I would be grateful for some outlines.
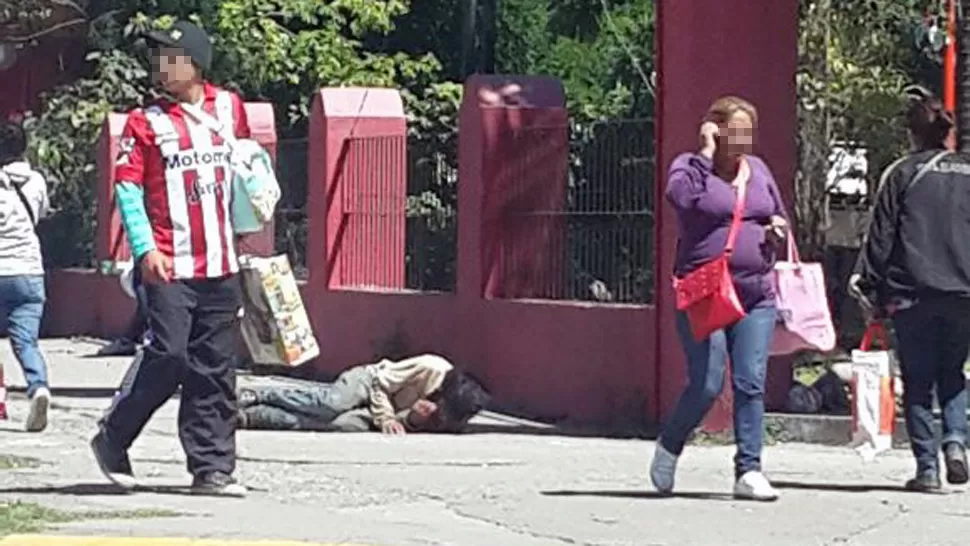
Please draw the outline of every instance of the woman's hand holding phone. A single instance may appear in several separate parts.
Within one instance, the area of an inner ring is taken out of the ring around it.
[[[717,138],[719,135],[719,126],[715,123],[709,121],[704,123],[703,123],[700,129],[700,145],[701,147],[699,153],[709,159],[712,159],[717,148]]]

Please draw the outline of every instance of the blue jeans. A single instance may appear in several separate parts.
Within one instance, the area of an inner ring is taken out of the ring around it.
[[[370,399],[371,379],[369,371],[364,366],[357,366],[344,372],[332,383],[320,383],[308,381],[294,382],[279,386],[264,386],[245,389],[253,393],[248,405],[242,408],[246,416],[246,427],[252,429],[363,432],[373,429],[373,421],[367,408]],[[247,396],[238,396],[243,401]]]
[[[737,450],[734,461],[736,478],[750,471],[760,471],[763,433],[765,379],[770,346],[777,316],[775,307],[754,308],[738,323],[714,333],[707,339],[699,342],[694,340],[686,314],[678,311],[676,319],[678,332],[686,355],[689,382],[663,432],[659,442],[664,448],[675,455],[681,454],[688,437],[702,421],[722,391],[729,357],[733,368],[734,408],[734,428]]]
[[[966,445],[968,431],[967,410],[968,403],[963,366],[970,348],[970,303],[954,299],[919,302],[893,316],[904,388],[903,401],[907,431],[910,437],[912,451],[916,459],[918,473],[938,473],[938,459],[939,445],[936,440],[933,409],[933,395],[934,387],[942,412],[943,427],[942,446],[952,442]]]
[[[44,276],[12,276],[0,277],[0,331],[6,331],[10,338],[14,353],[20,364],[27,383],[27,393],[30,397],[39,387],[48,387],[47,364],[38,346],[38,337],[45,304],[45,293]]]

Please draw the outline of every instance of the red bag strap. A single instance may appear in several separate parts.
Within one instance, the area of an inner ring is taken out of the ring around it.
[[[881,322],[873,322],[868,325],[860,344],[860,350],[867,351],[871,349],[873,342],[877,337],[882,344],[884,349],[888,350],[890,347],[888,335],[884,326]]]
[[[735,182],[738,187],[731,225],[729,231],[725,248],[725,253],[730,254],[733,250],[736,237],[742,221],[745,205],[747,185],[750,177],[750,168],[745,157],[741,157],[738,171]]]

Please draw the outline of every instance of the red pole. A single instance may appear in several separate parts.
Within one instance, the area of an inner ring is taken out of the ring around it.
[[[956,0],[947,0],[946,44],[944,56],[943,79],[943,97],[944,107],[955,116],[957,97],[957,77],[956,73],[957,57],[957,41],[956,37],[957,17]],[[948,140],[949,148],[955,149],[956,144],[955,131]]]

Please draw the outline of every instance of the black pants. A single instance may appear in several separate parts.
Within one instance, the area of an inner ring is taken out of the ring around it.
[[[970,348],[970,302],[955,298],[919,302],[911,308],[899,312],[893,317],[904,386],[904,406],[906,423],[912,450],[917,461],[918,473],[937,472],[939,446],[953,442],[965,445],[968,433],[966,381],[963,370]],[[941,442],[937,442],[934,425],[933,400],[934,389],[941,409],[943,432]]]
[[[141,281],[141,270],[140,263],[136,263],[134,267],[133,276],[133,285],[136,296],[136,312],[129,322],[124,335],[124,338],[134,343],[141,343],[148,329],[148,313],[146,300],[147,298],[144,285]]]
[[[178,419],[180,440],[186,453],[189,473],[196,475],[217,471],[231,474],[235,466],[235,376],[232,364],[238,331],[238,312],[241,300],[238,278],[233,276],[219,279],[181,281],[163,285],[146,284],[147,308],[152,337],[129,382],[120,392],[102,425],[110,441],[122,449],[129,448],[154,412],[182,386]]]

